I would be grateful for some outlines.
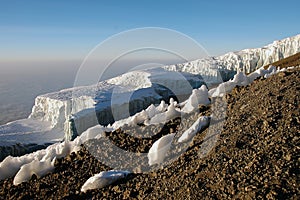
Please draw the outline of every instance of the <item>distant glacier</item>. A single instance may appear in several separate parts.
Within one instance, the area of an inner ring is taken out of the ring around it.
[[[103,125],[111,124],[116,120],[120,120],[136,113],[148,107],[149,105],[158,103],[163,99],[167,100],[171,97],[180,98],[179,101],[183,101],[185,97],[191,94],[193,88],[198,88],[204,84],[209,86],[220,82],[229,80],[238,72],[250,73],[261,67],[300,52],[300,35],[274,42],[262,48],[252,49],[248,49],[237,52],[231,52],[222,56],[205,58],[185,63],[145,70],[133,71],[105,81],[102,81],[94,85],[65,89],[60,91],[37,96],[35,100],[35,104],[28,119],[19,120],[0,126],[0,146],[12,145],[18,143],[28,144],[32,143],[41,144],[49,142],[56,142],[64,139],[69,141],[89,128],[99,123]]]

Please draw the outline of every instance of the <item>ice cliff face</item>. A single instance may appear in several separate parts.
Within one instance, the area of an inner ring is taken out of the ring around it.
[[[296,35],[296,36],[277,41],[262,48],[250,49],[246,49],[241,51],[235,52],[231,52],[221,56],[202,59],[197,60],[186,63],[167,66],[164,67],[165,69],[173,71],[179,71],[202,75],[206,82],[217,81],[215,77],[219,72],[223,79],[224,80],[229,80],[238,71],[246,73],[252,72],[261,67],[272,63],[279,60],[290,56],[300,52],[300,35]]]
[[[82,110],[84,108],[90,108],[94,106],[94,100],[92,96],[85,96],[87,95],[82,96],[72,97],[72,90],[61,90],[63,91],[43,95],[39,96],[35,99],[35,104],[33,107],[32,112],[29,118],[38,120],[51,122],[51,127],[59,129],[64,130],[64,124],[68,118],[71,113],[75,113]],[[87,90],[92,88],[86,87]]]
[[[107,125],[115,121],[129,116],[138,112],[152,104],[159,103],[162,99],[167,100],[171,96],[189,95],[194,88],[198,88],[204,83],[200,76],[186,73],[172,72],[159,68],[130,72],[108,80],[100,82],[94,85],[67,89],[56,92],[43,95],[37,97],[31,114],[28,118],[32,119],[51,122],[51,127],[65,131],[65,139],[73,139],[76,135],[81,133],[88,128],[97,124]]]

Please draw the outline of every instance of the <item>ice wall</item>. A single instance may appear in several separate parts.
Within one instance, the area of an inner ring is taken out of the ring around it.
[[[68,116],[72,114],[70,113],[75,113],[83,109],[90,108],[94,107],[94,99],[90,96],[83,96],[75,98],[65,99],[53,98],[53,96],[49,95],[44,95],[38,96],[35,100],[35,104],[33,107],[32,112],[29,117],[29,118],[43,121],[47,121],[51,122],[51,126],[54,128],[60,129],[64,130],[64,124],[68,118]]]
[[[191,93],[192,89],[200,87],[204,82],[200,76],[194,74],[186,73],[171,72],[160,68],[154,68],[152,69],[130,72],[108,80],[100,82],[94,85],[67,89],[56,92],[43,95],[37,97],[31,114],[28,118],[32,119],[51,122],[52,128],[63,130],[65,135],[65,139],[70,140],[90,127],[98,124],[107,125],[121,119],[126,118],[146,108],[152,104],[158,103],[162,100],[168,100],[172,96],[176,96],[180,97]]]
[[[221,56],[202,59],[197,60],[181,64],[166,66],[163,68],[172,71],[179,71],[202,75],[206,82],[218,81],[217,74],[221,75],[224,81],[231,79],[236,72],[239,71],[246,73],[252,72],[261,67],[272,63],[300,52],[300,35],[296,35],[296,36],[277,41],[262,48],[250,49],[246,49],[241,51],[235,52],[231,52]]]

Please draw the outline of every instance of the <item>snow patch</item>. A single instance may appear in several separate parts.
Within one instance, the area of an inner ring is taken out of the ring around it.
[[[34,160],[31,162],[22,166],[16,175],[13,181],[13,183],[15,186],[20,184],[20,183],[29,181],[34,173],[38,178],[43,176],[49,173],[55,169],[54,164],[55,160],[54,158],[52,162],[50,159],[44,161]]]
[[[208,98],[208,90],[206,86],[204,85],[202,85],[199,89],[195,89],[193,90],[191,95],[186,101],[181,104],[183,107],[181,111],[188,113],[189,113],[197,109],[199,105],[200,104],[204,105],[208,105],[210,102]]]
[[[171,146],[175,133],[171,133],[173,134],[166,135],[162,137],[153,144],[149,151],[148,156],[148,163],[150,166],[155,164],[159,164],[162,163],[165,157]]]
[[[130,172],[126,171],[123,171],[111,170],[109,171],[104,171],[89,178],[83,185],[81,189],[81,192],[87,192],[88,190],[99,189],[109,185],[118,180],[127,176]]]
[[[197,132],[201,131],[204,127],[208,126],[209,122],[209,118],[206,116],[202,116],[198,118],[190,128],[186,130],[178,140],[179,143],[186,142],[193,138],[196,134]]]
[[[156,124],[165,123],[170,120],[181,116],[181,112],[177,107],[176,109],[177,102],[175,101],[171,98],[170,101],[170,105],[168,107],[166,112],[160,113],[156,115],[155,115],[149,120],[148,124]]]

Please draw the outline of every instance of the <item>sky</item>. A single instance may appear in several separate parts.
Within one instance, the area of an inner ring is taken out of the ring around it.
[[[115,34],[135,28],[150,27],[159,27],[172,29],[187,35],[195,40],[205,48],[210,55],[220,55],[230,51],[235,51],[243,49],[260,47],[276,40],[295,35],[300,33],[300,14],[299,10],[300,4],[299,0],[271,1],[267,0],[235,1],[211,0],[207,1],[193,0],[182,1],[170,0],[147,0],[105,1],[53,0],[49,1],[37,0],[28,0],[24,1],[18,0],[0,0],[0,61],[18,61],[63,60],[82,60],[96,45]]]

